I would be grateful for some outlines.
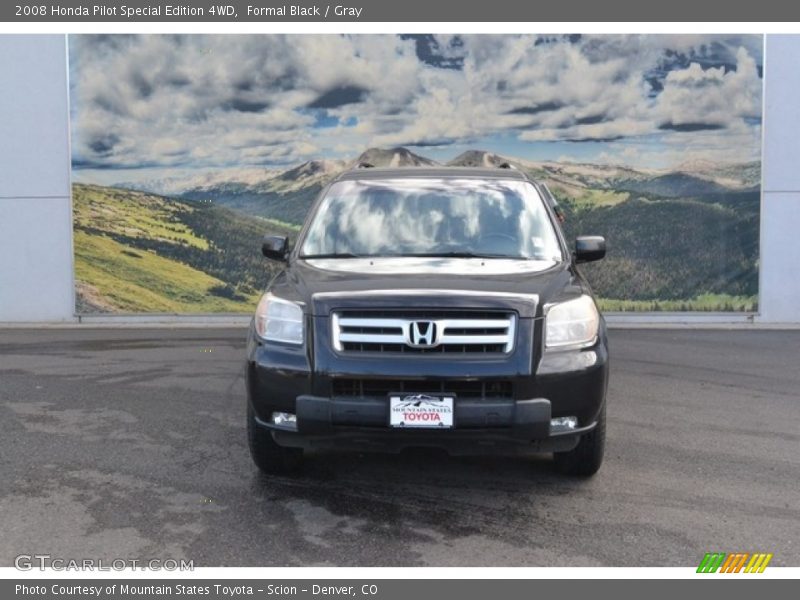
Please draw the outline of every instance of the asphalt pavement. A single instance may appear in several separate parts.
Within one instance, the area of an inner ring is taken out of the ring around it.
[[[302,475],[282,478],[259,475],[245,447],[244,329],[83,329],[0,330],[0,566],[12,566],[16,555],[44,553],[60,558],[191,559],[199,566],[696,566],[707,551],[775,553],[771,565],[800,566],[800,331],[612,330],[606,461],[596,477],[580,481],[556,474],[548,457],[456,459],[429,450],[395,456],[327,453],[310,455]]]

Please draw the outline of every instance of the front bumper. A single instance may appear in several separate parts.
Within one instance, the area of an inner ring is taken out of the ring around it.
[[[272,431],[274,438],[280,445],[310,449],[340,449],[397,452],[413,447],[435,447],[444,449],[454,455],[507,454],[522,454],[571,450],[576,446],[581,436],[596,427],[594,422],[579,428],[558,430],[551,427],[551,403],[546,399],[503,401],[466,399],[456,402],[454,407],[456,427],[451,429],[400,429],[388,427],[388,401],[375,399],[344,400],[301,395],[296,401],[296,427],[279,426],[256,417],[257,424]]]
[[[260,343],[251,335],[246,373],[248,394],[258,425],[272,430],[275,441],[284,446],[311,448],[335,448],[397,452],[409,447],[440,447],[455,455],[496,454],[519,454],[568,451],[576,446],[581,436],[593,429],[605,401],[608,367],[607,341],[604,326],[596,344],[588,349],[543,355],[532,345],[519,345],[513,354],[502,359],[466,358],[454,361],[404,356],[400,359],[339,357],[329,352],[312,354],[307,349]],[[332,384],[340,378],[386,379],[430,382],[431,386],[442,385],[447,392],[448,381],[502,379],[511,383],[513,392],[509,397],[461,397],[455,393],[454,428],[444,430],[389,428],[389,396],[336,396]],[[574,416],[578,418],[578,428],[563,431],[551,429],[551,418]],[[273,425],[271,417],[273,412],[295,413],[297,421],[291,428]],[[533,331],[534,323],[530,320],[530,338],[541,338]]]

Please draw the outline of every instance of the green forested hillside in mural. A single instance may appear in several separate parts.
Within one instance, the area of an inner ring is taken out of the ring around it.
[[[77,311],[85,312],[249,312],[275,268],[260,255],[259,248],[263,235],[268,232],[291,235],[297,231],[294,227],[261,218],[245,215],[208,203],[171,199],[141,192],[96,186],[74,185],[73,189],[77,299]]]

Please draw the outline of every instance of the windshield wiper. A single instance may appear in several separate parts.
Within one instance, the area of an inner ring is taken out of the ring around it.
[[[522,257],[503,254],[483,253],[479,253],[467,251],[444,251],[442,252],[418,253],[406,253],[395,255],[401,257],[413,257],[434,258],[438,257],[449,258],[479,258],[496,259],[521,259]]]
[[[363,256],[351,253],[344,252],[340,253],[330,253],[308,254],[299,255],[299,259],[315,259],[338,258],[360,258]]]

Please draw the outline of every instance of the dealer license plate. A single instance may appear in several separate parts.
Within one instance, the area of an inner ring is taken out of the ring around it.
[[[445,394],[401,393],[389,395],[390,407],[390,426],[400,428],[452,428],[454,423],[454,396]]]

